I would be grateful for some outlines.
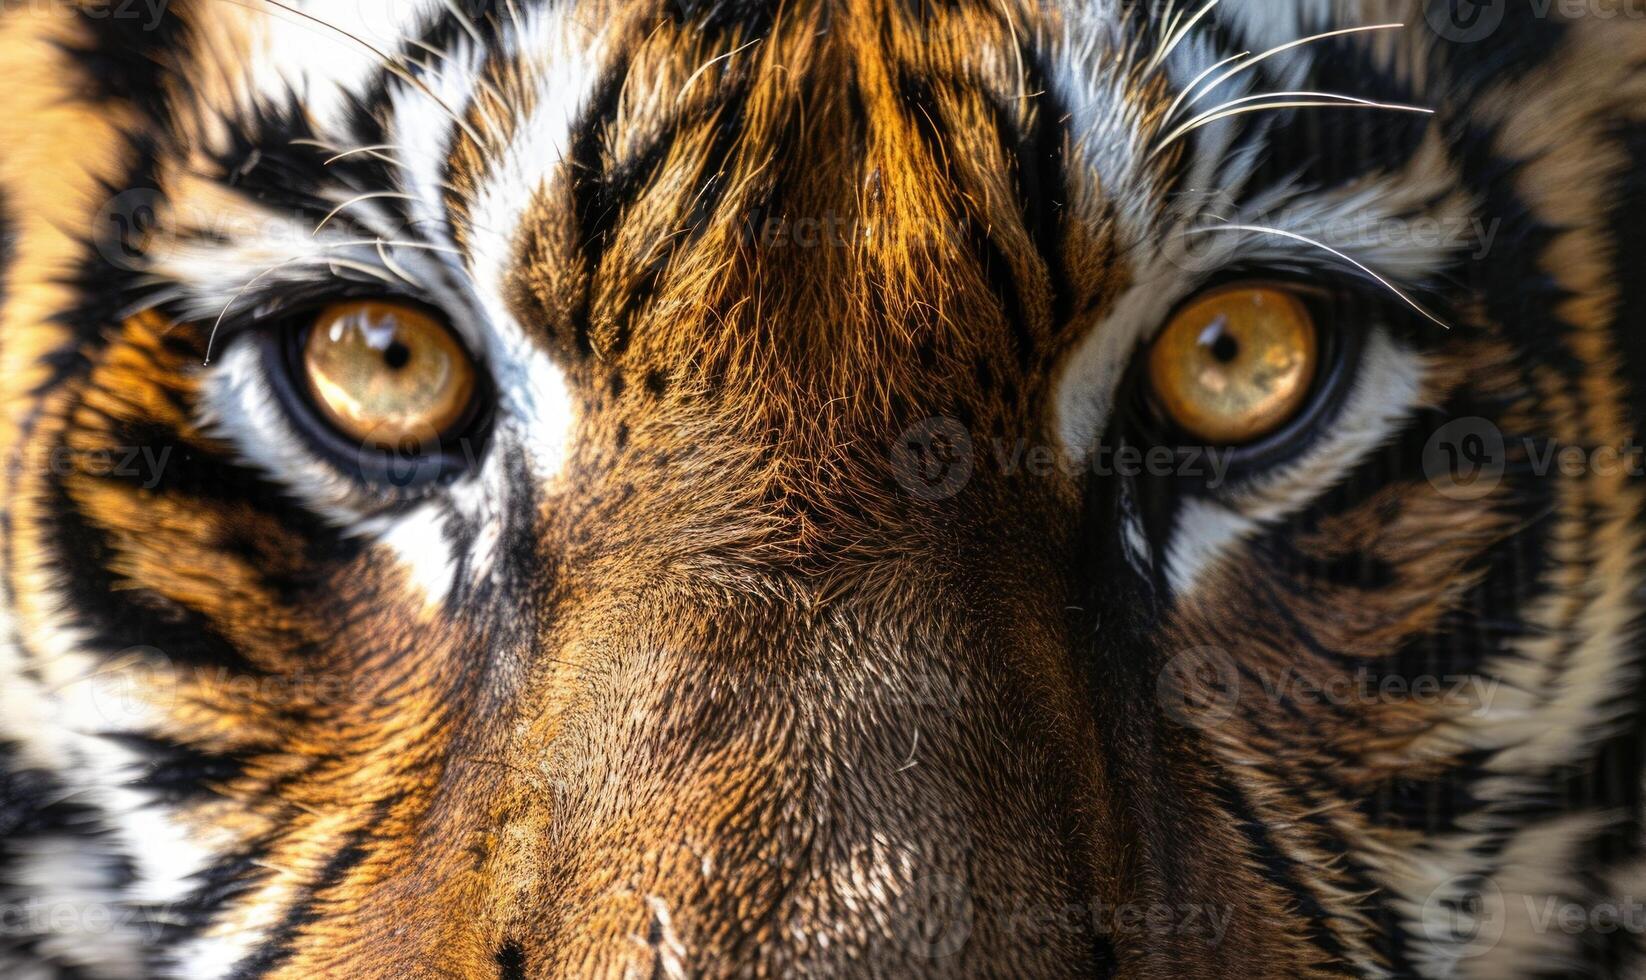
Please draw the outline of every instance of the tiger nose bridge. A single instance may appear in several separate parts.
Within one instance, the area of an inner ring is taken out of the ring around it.
[[[919,929],[919,917],[932,901],[980,902],[969,890],[983,883],[991,908],[1008,909],[1017,898],[1054,908],[1067,898],[1064,860],[1045,838],[1062,801],[1050,758],[1010,699],[984,695],[1016,685],[989,672],[987,645],[891,627],[868,618],[863,604],[807,620],[782,607],[728,600],[725,607],[637,609],[605,651],[582,659],[575,706],[548,724],[547,763],[556,809],[547,838],[552,934],[544,942],[575,973],[593,964],[716,974],[736,965],[784,970],[874,963],[886,969],[932,967],[932,939]],[[1003,922],[967,925],[962,943],[999,949],[1019,942]],[[830,959],[849,948],[855,960]]]

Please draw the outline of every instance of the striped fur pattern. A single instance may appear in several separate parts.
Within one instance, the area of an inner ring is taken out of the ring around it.
[[[24,6],[0,20],[0,263],[0,975],[29,978],[714,976],[1527,977],[1643,975],[1641,477],[1628,466],[1646,417],[1646,27],[1634,5],[1410,0],[1162,0],[180,0]],[[1222,456],[1213,481],[1115,466],[1119,449],[1154,449],[1135,417],[1136,353],[1177,304],[1216,282],[1252,277],[1304,282],[1330,295],[1344,375],[1339,396],[1280,454]],[[315,448],[278,398],[262,341],[309,304],[356,296],[405,298],[444,311],[490,379],[492,421],[453,479],[413,487],[369,482]]]

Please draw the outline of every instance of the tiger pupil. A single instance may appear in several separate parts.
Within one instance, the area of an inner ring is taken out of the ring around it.
[[[1195,299],[1175,315],[1155,340],[1148,361],[1151,396],[1157,409],[1187,437],[1217,445],[1243,445],[1272,434],[1299,412],[1309,399],[1319,360],[1319,337],[1309,309],[1296,295],[1282,288],[1253,283],[1221,289]]]
[[[318,312],[312,329],[300,335],[305,381],[321,417],[346,437],[392,452],[408,438],[420,445],[460,423],[475,394],[476,368],[449,327],[437,318],[412,306],[386,301],[353,301],[334,304]]]
[[[1240,357],[1241,347],[1237,338],[1229,332],[1226,318],[1220,318],[1218,322],[1208,329],[1202,340],[1202,344],[1209,348],[1211,355],[1221,364],[1230,365]]]

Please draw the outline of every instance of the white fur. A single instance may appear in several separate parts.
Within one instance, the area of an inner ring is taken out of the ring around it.
[[[255,57],[247,67],[257,91],[278,98],[288,89],[297,93],[308,112],[325,126],[339,125],[349,95],[360,95],[384,64],[384,56],[397,57],[406,38],[414,37],[431,15],[445,9],[439,0],[285,0],[300,12],[288,12],[268,3],[260,5],[269,15],[257,21],[262,30],[261,57]],[[417,61],[436,61],[436,56],[419,50]]]
[[[1231,495],[1214,500],[1192,499],[1183,506],[1168,549],[1167,577],[1175,594],[1189,594],[1221,560],[1231,554],[1235,545],[1266,526],[1278,522],[1315,500],[1357,464],[1387,442],[1420,403],[1423,390],[1423,364],[1415,354],[1400,347],[1382,332],[1374,332],[1368,341],[1358,378],[1341,412],[1341,420],[1326,430],[1301,458]]]

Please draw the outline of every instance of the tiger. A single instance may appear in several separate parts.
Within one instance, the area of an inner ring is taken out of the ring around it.
[[[0,20],[0,975],[10,978],[1069,977],[1646,977],[1642,550],[1646,352],[1646,9],[1615,0],[30,0]]]

